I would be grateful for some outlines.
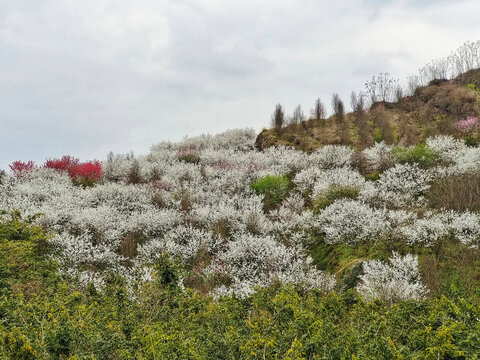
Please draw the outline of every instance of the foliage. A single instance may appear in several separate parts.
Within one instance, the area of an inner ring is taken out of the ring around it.
[[[253,137],[241,132],[238,140],[231,134],[186,140],[180,144],[158,144],[147,157],[120,156],[107,163],[110,177],[90,188],[74,187],[66,171],[43,168],[25,173],[20,179],[9,175],[0,186],[0,207],[18,212],[0,213],[0,359],[135,359],[326,358],[474,358],[479,353],[480,329],[478,323],[480,298],[479,273],[480,218],[473,208],[427,210],[430,185],[473,176],[464,186],[473,187],[478,169],[479,150],[447,136],[427,139],[427,146],[435,151],[441,161],[425,170],[414,164],[399,164],[388,145],[378,144],[364,152],[370,171],[382,171],[377,180],[366,181],[359,171],[351,168],[354,149],[333,144],[308,155],[285,147],[252,152]],[[200,158],[197,164],[178,160],[177,155],[184,148],[195,149]],[[268,192],[278,196],[276,207],[264,214],[262,200]],[[133,184],[128,179],[135,159],[140,182]],[[312,200],[317,198],[317,213],[312,212]],[[154,168],[155,180],[148,182]],[[222,142],[226,136],[232,148]],[[456,192],[453,185],[445,191]]]
[[[359,189],[354,187],[348,186],[343,186],[335,184],[330,185],[327,191],[324,195],[321,195],[315,199],[314,203],[314,207],[317,212],[322,209],[326,208],[332,204],[338,199],[357,199],[359,195]]]
[[[5,220],[0,223],[0,295],[21,292],[27,297],[36,293],[44,293],[47,289],[43,283],[50,285],[55,283],[57,276],[55,273],[56,268],[55,263],[45,260],[45,256],[49,247],[47,242],[50,237],[42,228],[32,224],[36,217],[27,217],[24,220],[18,212],[13,213],[4,215]]]
[[[392,305],[383,301],[365,302],[352,290],[326,295],[316,291],[301,291],[291,286],[275,285],[255,291],[246,299],[230,296],[216,299],[186,291],[172,291],[164,286],[164,275],[157,281],[146,283],[137,288],[135,298],[130,297],[123,281],[117,276],[111,275],[102,290],[77,288],[74,282],[47,283],[44,278],[39,278],[39,284],[51,294],[47,296],[40,292],[32,292],[27,300],[21,292],[10,293],[0,298],[0,309],[3,320],[0,325],[0,357],[7,359],[93,358],[98,359],[212,359],[315,358],[336,359],[340,356],[348,359],[361,358],[390,359],[395,357],[408,358],[454,358],[460,356],[473,359],[480,350],[479,306],[472,300],[457,296],[441,297],[430,300],[407,301]],[[42,259],[25,257],[20,260],[25,268],[43,263]],[[9,237],[8,241],[29,242],[28,236],[19,241]],[[7,264],[14,258],[6,257]],[[160,266],[164,270],[172,265]]]
[[[397,161],[403,164],[413,164],[415,163],[424,168],[430,166],[434,164],[438,161],[438,154],[433,150],[425,144],[419,144],[412,148],[397,147],[393,149],[393,154]]]
[[[374,133],[374,139],[376,143],[384,142],[383,141],[383,135],[380,128],[376,127],[375,126]]]
[[[463,137],[463,139],[466,145],[472,147],[477,147],[479,144],[479,140],[475,135],[471,134]]]
[[[289,189],[291,185],[290,181],[287,176],[283,175],[266,175],[250,185],[251,188],[258,194],[264,195],[267,200],[270,207],[276,207],[280,202],[284,200],[288,193]]]

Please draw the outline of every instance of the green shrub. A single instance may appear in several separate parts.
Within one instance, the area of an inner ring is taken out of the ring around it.
[[[357,199],[359,194],[359,189],[355,187],[344,186],[333,184],[328,189],[326,193],[316,198],[314,202],[314,210],[317,212],[325,208],[334,203],[335,200],[340,199],[346,198],[351,199]]]
[[[416,163],[422,167],[427,167],[432,165],[436,163],[439,159],[438,155],[435,151],[428,147],[424,144],[419,144],[412,148],[398,147],[393,149],[393,154],[397,161],[403,164],[406,163]]]
[[[265,196],[266,208],[271,208],[276,207],[279,203],[285,199],[291,186],[291,183],[287,176],[283,175],[268,175],[261,178],[256,182],[250,185],[250,186],[257,194],[261,194]]]
[[[167,254],[163,254],[156,262],[154,266],[154,270],[155,277],[157,284],[165,288],[172,289],[177,289],[179,281],[182,275],[182,267],[171,259]]]
[[[375,181],[379,179],[380,177],[380,172],[375,171],[377,172],[372,172],[370,173],[365,175],[365,179],[369,181]]]
[[[383,135],[380,129],[379,128],[375,128],[374,133],[374,138],[375,142],[379,143],[380,142],[384,140]]]
[[[467,85],[466,83],[466,88],[470,89],[471,90],[477,91],[478,90],[476,84],[472,83],[468,83]]]
[[[463,137],[464,142],[467,146],[474,147],[478,146],[479,142],[479,140],[475,135],[469,134],[471,135],[467,135]]]
[[[72,181],[73,185],[78,186],[84,187],[84,188],[88,187],[92,187],[99,181],[91,177],[79,177],[81,178],[76,178],[72,179]]]
[[[71,353],[73,343],[72,334],[72,329],[69,327],[67,319],[63,318],[59,322],[55,327],[46,333],[45,341],[48,352],[53,355],[57,358],[61,358],[61,356],[67,356]]]

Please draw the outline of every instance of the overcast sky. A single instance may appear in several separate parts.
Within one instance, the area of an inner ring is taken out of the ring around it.
[[[267,125],[276,103],[282,103],[289,113],[299,103],[307,113],[318,96],[329,105],[332,92],[340,93],[347,104],[350,90],[362,90],[365,80],[380,72],[389,72],[395,77],[404,78],[432,59],[445,56],[466,41],[480,39],[480,0],[435,1],[421,0],[386,1],[378,0],[326,1],[320,0],[207,0],[0,0],[0,170],[15,160],[34,160],[41,163],[47,158],[69,154],[83,159],[104,159],[108,151],[146,153],[151,145],[163,140],[176,140],[206,132],[217,133],[227,129],[251,127],[258,130]]]

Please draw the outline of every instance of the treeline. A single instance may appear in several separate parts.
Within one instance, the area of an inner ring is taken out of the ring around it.
[[[358,92],[352,91],[350,95],[350,107],[353,113],[358,113],[367,109],[377,102],[398,102],[402,97],[414,95],[418,89],[436,80],[445,80],[452,79],[470,70],[480,68],[480,40],[472,42],[468,41],[448,56],[444,58],[433,60],[419,69],[418,73],[408,77],[406,82],[403,86],[398,79],[394,78],[387,72],[376,75],[365,82],[364,90]],[[306,116],[302,109],[301,105],[297,105],[290,116],[286,115],[285,110],[281,104],[277,104],[271,118],[271,126],[280,132],[283,127],[294,124],[298,124],[308,119],[325,121],[327,117],[327,110],[321,99],[317,98],[310,112],[310,117]],[[331,97],[331,107],[336,120],[341,123],[345,114],[345,104],[336,92]]]

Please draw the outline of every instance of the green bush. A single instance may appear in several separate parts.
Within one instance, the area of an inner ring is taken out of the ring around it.
[[[474,135],[468,135],[463,138],[464,142],[467,146],[474,147],[478,146],[479,142],[479,139]]]
[[[374,138],[375,142],[379,143],[380,142],[384,140],[383,135],[380,129],[379,128],[375,128],[374,133]]]
[[[355,187],[343,186],[335,184],[330,185],[326,193],[316,198],[314,202],[314,210],[317,212],[327,207],[335,202],[335,200],[340,199],[346,198],[351,199],[357,199],[359,194],[359,189]]]
[[[183,271],[181,266],[173,261],[167,254],[163,254],[156,262],[154,266],[154,271],[155,277],[157,284],[165,288],[173,289],[177,289],[179,281],[181,277]]]
[[[73,185],[78,186],[84,187],[84,188],[88,187],[92,187],[99,181],[91,177],[79,177],[81,178],[76,178],[72,179],[72,181]]]
[[[406,163],[416,163],[422,167],[427,167],[432,165],[436,163],[439,159],[438,154],[433,150],[424,144],[419,144],[412,148],[398,147],[393,149],[393,154],[397,161],[403,164]]]
[[[477,91],[478,89],[476,85],[477,84],[471,83],[469,83],[465,85],[466,87],[467,88],[471,90]]]
[[[380,172],[372,172],[370,173],[365,175],[365,179],[369,181],[375,181],[379,179],[380,177]]]
[[[250,185],[250,186],[257,194],[261,194],[265,196],[265,202],[267,208],[271,208],[276,207],[279,203],[285,199],[291,186],[291,183],[287,176],[283,175],[268,175],[261,178],[256,182]]]

